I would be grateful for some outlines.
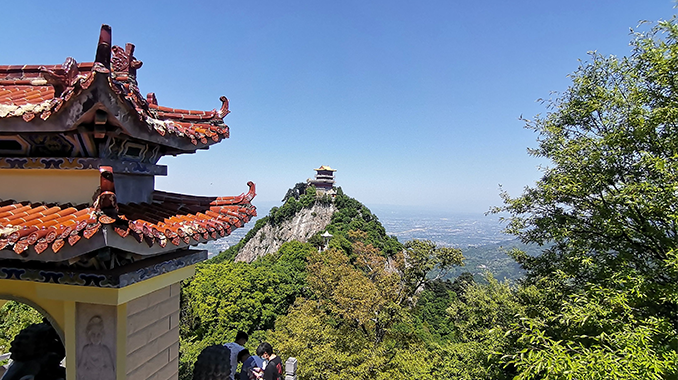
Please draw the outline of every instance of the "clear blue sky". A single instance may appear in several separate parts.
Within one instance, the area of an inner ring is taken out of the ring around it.
[[[568,88],[568,77],[591,50],[617,55],[628,55],[629,29],[643,20],[669,19],[675,12],[673,0],[613,0],[366,1],[144,1],[84,2],[40,1],[5,3],[0,28],[0,64],[55,64],[70,56],[80,62],[93,60],[101,23],[113,26],[113,44],[135,43],[137,58],[145,62],[138,74],[141,92],[155,92],[160,104],[177,108],[208,109],[218,107],[221,94],[230,98],[232,113],[224,119],[231,128],[231,138],[205,151],[162,160],[169,168],[169,176],[158,178],[156,187],[164,190],[205,195],[234,195],[245,191],[248,179],[258,184],[258,196],[254,203],[279,201],[289,187],[314,175],[313,168],[327,164],[337,169],[336,181],[347,193],[368,205],[415,205],[454,212],[482,212],[499,203],[499,184],[515,195],[539,178],[538,161],[526,155],[526,147],[535,145],[535,135],[524,128],[519,116],[531,117],[546,110],[534,100]]]

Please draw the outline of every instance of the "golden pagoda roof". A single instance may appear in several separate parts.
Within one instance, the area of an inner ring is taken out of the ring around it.
[[[332,172],[336,171],[336,169],[332,169],[330,166],[322,165],[320,168],[316,169],[313,170],[318,171],[332,171]]]

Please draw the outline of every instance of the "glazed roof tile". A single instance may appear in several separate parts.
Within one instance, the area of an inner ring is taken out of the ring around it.
[[[97,76],[105,76],[111,89],[119,96],[121,102],[126,103],[131,111],[136,113],[140,121],[144,122],[148,128],[163,136],[187,139],[194,145],[203,144],[209,145],[229,137],[229,128],[222,120],[228,113],[228,98],[221,96],[221,109],[208,111],[177,109],[158,105],[155,94],[150,93],[144,97],[139,90],[136,79],[136,71],[143,64],[133,56],[134,45],[128,43],[124,49],[118,46],[109,47],[108,57],[101,61],[78,63],[69,56],[62,65],[0,65],[0,118],[22,117],[28,123],[37,116],[45,120],[61,110],[63,105],[89,87]],[[97,54],[98,60],[100,56],[98,48]],[[108,31],[110,37],[110,27]]]
[[[249,181],[249,191],[238,196],[224,197],[203,197],[158,191],[154,191],[152,203],[143,203],[119,204],[115,212],[106,211],[102,197],[110,193],[103,192],[93,205],[48,204],[42,203],[17,202],[10,200],[0,202],[0,251],[9,250],[33,260],[44,260],[49,253],[56,254],[66,245],[75,246],[78,242],[89,239],[102,232],[103,228],[111,229],[122,238],[133,239],[137,242],[144,242],[150,247],[156,246],[172,248],[172,246],[179,248],[220,238],[230,234],[235,229],[241,227],[256,215],[256,208],[250,203],[255,195],[255,185]],[[83,250],[80,254],[88,253]]]

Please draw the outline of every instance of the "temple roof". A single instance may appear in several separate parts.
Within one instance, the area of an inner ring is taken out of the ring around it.
[[[141,95],[137,85],[137,71],[143,64],[134,57],[134,45],[111,46],[111,28],[103,24],[94,62],[78,63],[70,57],[59,65],[20,65],[0,66],[0,135],[6,142],[48,135],[89,140],[81,151],[58,156],[40,155],[42,151],[22,151],[23,156],[0,156],[0,169],[21,171],[20,176],[13,172],[11,178],[29,178],[23,185],[5,186],[2,197],[19,199],[0,199],[0,259],[19,260],[40,266],[50,262],[68,266],[118,268],[143,259],[185,251],[188,247],[226,236],[256,216],[256,208],[250,203],[255,196],[255,184],[248,182],[249,190],[238,196],[206,197],[178,194],[154,190],[153,175],[165,175],[164,168],[155,164],[161,155],[185,153],[205,148],[229,136],[229,130],[222,120],[229,113],[227,97],[221,96],[221,108],[207,111],[175,108],[159,105],[155,94]],[[55,188],[48,185],[29,192],[37,187],[30,180],[58,176],[66,198],[54,198]],[[98,169],[100,180],[97,190],[95,173],[72,173],[72,168],[87,172]],[[71,194],[75,186],[85,186],[77,197]],[[149,153],[140,154],[124,153],[127,148]],[[78,204],[45,202],[57,200],[61,202],[93,202]],[[118,195],[115,190],[114,178],[118,179]]]
[[[142,96],[137,85],[136,72],[143,64],[134,57],[134,45],[126,44],[125,48],[111,45],[111,28],[104,25],[101,32],[95,62],[78,63],[69,56],[63,64],[49,65],[10,65],[0,66],[0,121],[12,119],[37,124],[25,130],[32,132],[52,131],[47,122],[58,115],[76,99],[100,81],[102,87],[106,87],[112,92],[115,106],[136,117],[135,123],[141,126],[141,132],[124,125],[126,121],[109,118],[108,122],[121,125],[122,133],[145,140],[149,132],[160,137],[153,142],[180,148],[180,152],[203,148],[229,137],[229,129],[222,120],[228,113],[228,99],[222,95],[220,108],[211,110],[190,110],[160,106],[154,93]],[[111,109],[102,99],[112,98],[106,95],[92,98],[102,104],[87,104],[91,108],[106,112],[110,115],[119,116],[121,112]],[[76,129],[88,110],[83,107],[81,117],[65,128]],[[12,128],[0,126],[0,132],[14,132],[21,127],[14,123]],[[191,143],[187,146],[172,144],[172,140],[183,140]]]
[[[323,165],[319,168],[313,170],[318,171],[333,171],[331,172],[337,171],[336,169],[332,169],[331,167],[324,165]]]
[[[107,191],[104,177],[109,168],[102,167],[102,190],[93,205],[52,204],[24,202],[17,202],[12,200],[0,201],[0,259],[16,258],[39,261],[66,261],[106,247],[116,248],[143,256],[168,252],[227,236],[235,229],[241,227],[257,214],[250,202],[256,196],[254,183],[248,182],[249,191],[238,196],[216,197],[204,197],[155,191],[152,203],[116,204],[114,191]],[[145,243],[142,249],[140,243]]]

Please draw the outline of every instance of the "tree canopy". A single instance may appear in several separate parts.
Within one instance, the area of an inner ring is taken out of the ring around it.
[[[420,339],[415,328],[413,308],[423,288],[434,280],[426,277],[436,265],[444,270],[454,265],[460,265],[463,258],[459,249],[439,248],[429,241],[414,241],[402,252],[390,258],[371,245],[364,242],[369,238],[366,232],[351,231],[352,247],[350,254],[340,247],[335,247],[323,252],[314,253],[309,257],[308,272],[309,297],[299,298],[288,314],[277,319],[275,329],[270,336],[283,353],[295,357],[305,364],[300,370],[300,379],[347,379],[433,378],[435,361],[423,358],[441,357],[428,354],[424,339]]]
[[[42,316],[39,312],[28,305],[17,301],[7,301],[4,305],[0,306],[0,355],[9,351],[10,345],[17,334],[23,329],[32,324],[41,322]]]
[[[591,53],[591,61],[584,63],[572,76],[572,85],[565,93],[546,103],[550,111],[546,116],[527,121],[527,126],[539,133],[538,148],[530,150],[531,155],[548,159],[552,164],[543,169],[543,177],[516,199],[504,193],[505,206],[497,209],[511,214],[508,230],[521,237],[523,241],[544,244],[551,242],[556,243],[537,258],[521,257],[530,278],[560,270],[573,280],[572,286],[580,286],[589,282],[602,284],[615,281],[613,274],[623,270],[644,280],[647,286],[676,284],[675,249],[678,244],[678,58],[678,27],[673,20],[661,22],[649,32],[635,34],[632,56],[620,58]],[[675,299],[666,299],[666,306],[674,309]]]
[[[573,83],[565,92],[546,102],[549,112],[526,123],[539,134],[538,145],[530,154],[549,160],[549,165],[543,169],[543,177],[517,197],[502,193],[505,205],[494,210],[511,214],[507,230],[521,238],[525,243],[552,244],[538,256],[514,255],[527,271],[526,285],[538,285],[541,295],[531,300],[526,318],[517,325],[516,336],[525,350],[506,357],[521,371],[520,379],[545,378],[641,378],[675,378],[678,319],[678,235],[678,27],[675,18],[657,24],[645,33],[633,33],[632,54],[627,57],[604,56],[594,52],[571,77]]]

